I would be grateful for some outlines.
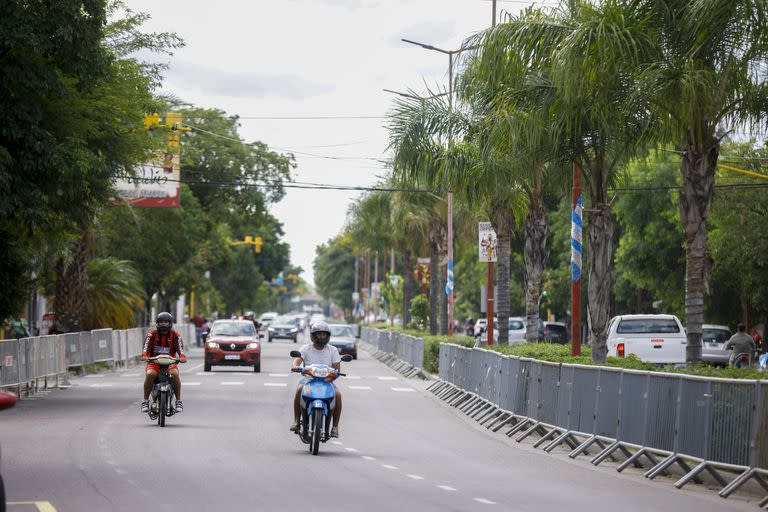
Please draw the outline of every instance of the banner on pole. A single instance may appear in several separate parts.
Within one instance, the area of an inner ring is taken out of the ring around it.
[[[571,245],[571,261],[572,281],[580,281],[582,274],[582,255],[583,251],[582,240],[583,214],[583,197],[580,195],[572,212]]]
[[[445,290],[446,295],[450,295],[454,287],[454,271],[453,260],[448,260],[447,265],[447,277],[446,281]]]
[[[478,224],[479,242],[479,261],[487,263],[493,262],[497,262],[497,236],[490,222],[481,222]]]
[[[134,169],[132,175],[124,174],[117,177],[114,181],[113,185],[118,197],[133,207],[179,208],[180,204],[179,184],[180,180],[180,156],[178,152],[161,151],[151,162],[140,165]],[[111,204],[120,204],[119,200],[113,200]]]

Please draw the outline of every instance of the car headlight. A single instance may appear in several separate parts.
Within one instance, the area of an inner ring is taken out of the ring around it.
[[[274,328],[273,327],[269,327],[268,330],[270,332],[274,332]]]
[[[209,348],[218,348],[218,344],[214,342],[208,342],[207,344]]]
[[[298,332],[298,329],[296,328],[294,328],[290,330],[292,331],[290,332],[294,333]]]
[[[259,347],[259,343],[257,342],[251,342],[253,343],[249,343],[248,347],[252,349],[258,348]]]

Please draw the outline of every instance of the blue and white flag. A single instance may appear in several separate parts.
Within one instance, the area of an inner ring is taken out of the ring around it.
[[[277,284],[279,285],[283,285],[284,282],[283,277],[283,272],[280,272],[277,277]]]
[[[447,278],[445,287],[445,291],[446,295],[450,295],[454,287],[454,273],[453,260],[448,260],[447,267]]]
[[[583,254],[582,241],[583,213],[583,197],[580,195],[572,212],[571,245],[571,261],[572,281],[577,281],[581,279],[582,273],[582,252]]]

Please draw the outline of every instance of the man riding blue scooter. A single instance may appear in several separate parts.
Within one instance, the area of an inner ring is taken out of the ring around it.
[[[330,335],[330,328],[326,323],[321,321],[313,324],[310,329],[310,336],[312,343],[303,345],[299,351],[301,356],[294,359],[291,371],[295,372],[300,371],[302,363],[306,366],[320,364],[330,366],[340,373],[341,356],[335,346],[329,345]],[[330,437],[339,437],[338,427],[342,408],[342,398],[339,389],[335,387],[335,397],[333,411],[333,425],[330,432]],[[294,432],[298,431],[301,412],[301,393],[305,380],[302,381],[296,389],[294,400],[294,422],[289,429]]]

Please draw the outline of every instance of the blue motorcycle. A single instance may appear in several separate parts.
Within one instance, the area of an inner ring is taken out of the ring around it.
[[[332,382],[337,378],[346,375],[327,365],[314,364],[305,366],[294,371],[298,372],[306,378],[303,384],[301,392],[301,415],[297,433],[303,443],[308,444],[310,453],[318,455],[320,442],[327,442],[330,437],[330,427],[335,401],[335,387]],[[347,362],[353,360],[350,355],[341,356],[341,360]],[[301,353],[297,351],[290,351],[291,357],[301,357]]]

